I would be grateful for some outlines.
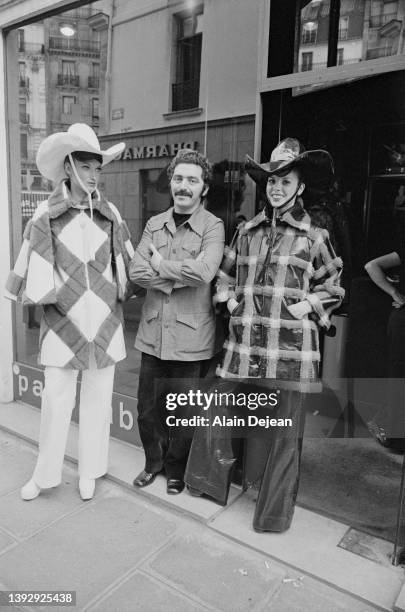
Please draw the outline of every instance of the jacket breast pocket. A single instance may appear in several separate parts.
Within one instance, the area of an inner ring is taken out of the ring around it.
[[[168,236],[160,232],[157,232],[153,237],[153,243],[156,248],[163,257],[166,257],[168,252]]]
[[[202,243],[201,238],[200,240],[186,241],[181,245],[184,260],[185,259],[196,259],[201,251],[201,247]]]

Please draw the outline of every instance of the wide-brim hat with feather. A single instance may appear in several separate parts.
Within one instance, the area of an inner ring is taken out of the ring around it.
[[[319,189],[327,189],[331,186],[334,175],[334,166],[332,157],[327,151],[320,149],[306,151],[302,144],[296,138],[286,138],[280,142],[272,152],[268,163],[260,164],[256,162],[247,154],[245,161],[245,168],[251,178],[265,191],[268,178],[281,172],[286,173],[294,169],[299,169],[302,176],[302,180],[308,188]]]
[[[37,166],[41,174],[46,178],[56,183],[65,178],[66,174],[64,166],[64,162],[67,155],[77,151],[92,153],[102,156],[102,166],[109,163],[119,156],[123,151],[126,144],[122,142],[112,146],[106,150],[102,150],[96,134],[92,128],[86,124],[82,123],[77,123],[71,125],[66,132],[60,132],[50,135],[41,144],[37,153],[36,160]]]

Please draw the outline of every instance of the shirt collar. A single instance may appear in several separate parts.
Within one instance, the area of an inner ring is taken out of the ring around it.
[[[49,214],[50,218],[56,218],[65,212],[70,208],[83,208],[79,206],[72,199],[70,191],[65,180],[59,182],[55,189],[50,196],[48,200],[49,208]],[[93,210],[97,210],[105,217],[112,221],[114,220],[113,214],[106,198],[96,189],[92,194],[92,204]],[[86,205],[84,208],[88,208]]]
[[[192,230],[200,236],[202,236],[204,231],[204,216],[205,208],[202,202],[198,207],[185,222],[185,224],[189,224]],[[176,230],[175,223],[173,217],[174,207],[172,206],[166,211],[160,215],[155,226],[157,230],[166,226],[173,235]]]
[[[301,198],[297,198],[297,199],[293,206],[285,212],[282,216],[277,219],[277,224],[284,223],[296,229],[304,231],[309,231],[310,227],[310,218],[307,212],[304,210]],[[260,213],[244,225],[244,229],[247,230],[251,229],[261,224],[271,224],[271,220],[267,215],[266,206]]]

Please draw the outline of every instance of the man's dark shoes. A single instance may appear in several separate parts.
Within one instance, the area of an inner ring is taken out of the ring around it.
[[[156,477],[156,473],[149,473],[144,470],[133,480],[133,485],[139,487],[144,487],[149,485],[153,483]]]
[[[176,494],[180,494],[183,490],[185,486],[185,484],[183,480],[174,478],[169,478],[167,481],[167,493],[172,495]]]

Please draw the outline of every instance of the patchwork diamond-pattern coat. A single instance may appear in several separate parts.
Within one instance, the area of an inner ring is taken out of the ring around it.
[[[46,202],[40,204],[25,229],[23,243],[13,271],[9,275],[6,287],[6,298],[21,299],[25,304],[43,304],[43,316],[41,322],[39,364],[78,369],[89,369],[91,354],[98,368],[112,365],[126,357],[123,329],[122,302],[128,295],[129,285],[127,270],[134,252],[127,227],[115,206],[109,202],[97,191],[93,195],[93,220],[89,208],[76,206],[71,200],[66,184],[61,182]]]
[[[224,345],[224,355],[222,363],[218,366],[217,373],[220,377],[257,378],[276,379],[278,384],[292,389],[318,391],[321,386],[317,383],[320,358],[318,326],[328,329],[330,325],[329,315],[341,302],[344,292],[339,283],[342,266],[342,260],[334,254],[327,231],[312,226],[309,215],[305,212],[300,199],[278,219],[274,229],[264,210],[240,228],[234,244],[230,247],[226,247],[219,273],[214,301],[220,303],[235,297],[239,305],[230,313],[229,336]],[[288,309],[290,305],[306,300],[311,305],[311,312],[302,319],[295,318]]]

